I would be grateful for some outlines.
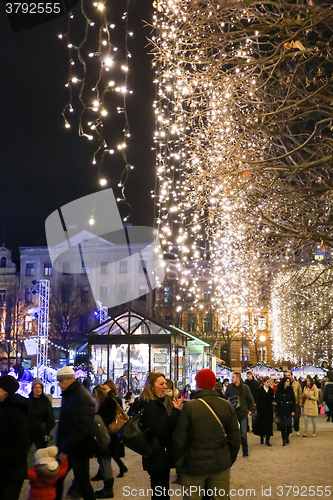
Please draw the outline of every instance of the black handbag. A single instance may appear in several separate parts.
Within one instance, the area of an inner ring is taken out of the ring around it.
[[[110,436],[109,431],[105,424],[100,415],[95,414],[88,433],[87,446],[88,451],[91,456],[99,457],[103,455],[110,443]]]
[[[122,444],[133,451],[144,457],[150,457],[156,454],[160,447],[160,442],[158,437],[149,429],[142,424],[141,420],[142,412],[138,412],[126,423],[122,426],[118,433],[118,438]]]

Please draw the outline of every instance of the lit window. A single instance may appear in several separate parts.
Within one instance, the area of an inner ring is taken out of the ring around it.
[[[44,263],[44,276],[51,276],[52,274],[52,264],[50,263]]]
[[[24,324],[24,328],[25,332],[32,332],[32,317],[30,316],[26,316],[25,319]]]
[[[5,301],[6,295],[6,291],[5,289],[1,289],[0,292],[0,301]]]
[[[165,286],[164,289],[164,302],[172,302],[172,286]]]
[[[27,263],[26,266],[26,276],[34,276],[34,263]]]
[[[261,362],[265,363],[266,361],[266,347],[261,347],[259,348],[258,349],[258,361]]]
[[[258,330],[266,330],[266,318],[262,316],[258,318]]]
[[[240,355],[241,361],[249,361],[249,358],[250,352],[248,347],[242,346],[244,347],[240,349]]]

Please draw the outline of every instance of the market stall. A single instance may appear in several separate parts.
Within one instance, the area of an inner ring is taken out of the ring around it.
[[[326,371],[320,368],[313,365],[303,365],[292,370],[293,377],[305,379],[308,375],[312,377],[313,378],[316,374],[319,379],[321,379],[326,375]]]
[[[91,361],[88,376],[88,385],[94,385],[105,382],[108,378],[114,380],[121,397],[129,390],[136,396],[142,391],[147,375],[152,371],[158,371],[174,381],[178,389],[182,388],[192,380],[196,372],[201,368],[212,367],[212,357],[210,353],[210,345],[195,336],[175,327],[166,324],[143,313],[129,309],[115,318],[111,318],[94,329],[89,334],[88,343]]]

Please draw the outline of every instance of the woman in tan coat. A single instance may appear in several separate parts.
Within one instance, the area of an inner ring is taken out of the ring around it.
[[[316,430],[316,423],[315,418],[317,417],[318,413],[317,401],[319,396],[318,390],[311,377],[307,377],[306,384],[303,391],[303,403],[305,423],[305,431],[302,437],[307,437],[308,423],[309,418],[311,418],[312,422],[313,431],[311,437],[317,437]]]

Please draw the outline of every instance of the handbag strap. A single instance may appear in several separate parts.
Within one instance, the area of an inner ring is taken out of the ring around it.
[[[208,403],[204,400],[200,398],[198,398],[198,401],[200,401],[205,404],[205,405],[210,411],[214,416],[221,426],[223,431],[224,436],[226,435],[224,427],[221,421],[217,415]]]

